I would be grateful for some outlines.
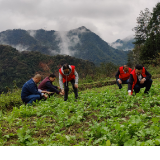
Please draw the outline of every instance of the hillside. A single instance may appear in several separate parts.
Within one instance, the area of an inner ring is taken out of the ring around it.
[[[0,45],[0,93],[3,91],[8,91],[7,87],[8,88],[12,89],[15,84],[15,82],[18,87],[20,87],[36,73],[40,73],[43,77],[47,76],[51,73],[53,73],[57,75],[58,78],[58,71],[62,64],[66,63],[77,66],[76,67],[76,69],[82,79],[84,77],[88,74],[93,74],[93,73],[95,66],[93,63],[88,61],[72,57],[67,55],[63,55],[51,56],[42,54],[38,52],[34,52],[24,51],[20,52],[14,48],[4,45]]]
[[[160,144],[159,116],[160,110],[159,79],[153,81],[153,83],[149,95],[143,95],[144,88],[140,92],[140,93],[135,96],[128,96],[126,92],[127,85],[124,85],[123,89],[119,90],[117,85],[109,86],[101,88],[96,88],[79,92],[80,99],[75,101],[73,94],[69,94],[69,98],[67,102],[64,102],[60,96],[54,96],[49,99],[35,103],[33,106],[27,106],[23,105],[15,107],[11,110],[4,112],[0,111],[1,130],[0,131],[0,146],[9,146],[13,145],[16,146],[72,146],[76,145],[81,146],[159,146]],[[20,91],[14,93],[20,100]],[[7,101],[7,96],[1,95],[0,100],[5,96],[5,100]],[[15,97],[12,101],[16,101]],[[14,96],[8,95],[12,98]]]
[[[125,51],[130,50],[131,50],[135,47],[134,46],[133,42],[135,41],[134,38],[126,38],[122,40],[120,39],[118,39],[114,42],[110,44],[113,48]]]
[[[49,55],[55,55],[59,54],[64,55],[69,55],[74,57],[79,58],[93,62],[97,65],[98,65],[102,62],[112,62],[117,65],[121,65],[126,63],[127,59],[127,52],[120,50],[115,49],[112,47],[108,45],[108,43],[103,40],[97,35],[83,26],[77,29],[72,30],[64,32],[54,31],[55,30],[47,31],[42,29],[38,30],[27,30],[29,31],[19,29],[9,30],[1,32],[0,33],[0,44],[5,44],[10,45],[20,51],[26,51],[24,50],[32,51],[36,51]]]

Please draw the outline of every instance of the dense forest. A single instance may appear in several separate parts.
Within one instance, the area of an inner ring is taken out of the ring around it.
[[[67,56],[62,55],[52,56],[42,54],[38,52],[32,52],[26,51],[20,52],[14,48],[10,46],[4,45],[0,45],[0,92],[5,91],[7,91],[10,87],[10,89],[17,86],[21,88],[23,84],[34,75],[34,74],[39,73],[44,77],[49,75],[51,73],[55,73],[58,77],[58,71],[61,66],[65,63],[71,64],[76,66],[76,69],[79,74],[80,77],[82,78],[89,74],[91,74],[90,75],[94,73],[95,67],[94,63],[90,62],[86,60],[79,59],[66,55]]]
[[[136,63],[140,63],[146,66],[150,65],[154,65],[155,66],[160,64],[160,3],[157,3],[155,7],[153,8],[153,12],[152,12],[147,8],[143,11],[140,12],[139,17],[137,17],[137,26],[133,28],[133,30],[135,33],[135,43],[134,41],[135,46],[133,50],[128,54],[128,63],[130,66],[134,66]]]

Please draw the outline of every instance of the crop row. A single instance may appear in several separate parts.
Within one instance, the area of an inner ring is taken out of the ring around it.
[[[75,100],[73,94],[70,94],[67,102],[62,101],[62,97],[52,97],[48,100],[35,103],[34,106],[28,106],[22,105],[18,108],[14,106],[13,111],[6,113],[0,112],[0,121],[1,125],[0,132],[1,136],[0,141],[0,145],[60,145],[88,145],[133,145],[160,145],[160,129],[159,131],[160,124],[159,119],[160,121],[160,98],[159,94],[160,86],[157,79],[155,80],[149,94],[144,96],[143,90],[135,96],[131,97],[127,95],[126,86],[121,90],[117,90],[117,86],[114,85],[101,88],[89,89],[88,90],[79,92],[79,99]]]

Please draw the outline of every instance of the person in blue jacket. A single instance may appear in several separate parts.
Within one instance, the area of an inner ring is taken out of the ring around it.
[[[41,76],[40,74],[36,74],[35,76],[28,81],[23,85],[21,93],[21,97],[22,101],[26,103],[27,104],[32,104],[33,100],[35,102],[37,100],[43,99],[41,98],[44,97],[47,99],[49,97],[43,93],[48,93],[47,91],[43,91],[38,89],[37,86],[37,85],[41,80]]]

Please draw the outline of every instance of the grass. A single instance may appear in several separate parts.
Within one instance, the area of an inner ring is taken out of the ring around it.
[[[99,145],[106,146],[106,145],[117,146],[129,145],[134,146],[146,146],[150,145],[153,146],[160,145],[160,115],[160,102],[159,89],[160,91],[159,79],[155,79],[149,94],[149,95],[143,94],[144,89],[142,89],[140,93],[135,96],[127,96],[127,85],[124,85],[120,91],[116,85],[115,85],[98,88],[88,89],[84,91],[80,91],[78,100],[74,100],[74,94],[70,92],[68,101],[64,102],[62,96],[53,96],[49,99],[45,101],[41,101],[37,102],[32,106],[18,105],[11,110],[0,111],[0,146],[13,146],[11,145],[19,146],[60,146],[95,146]]]

